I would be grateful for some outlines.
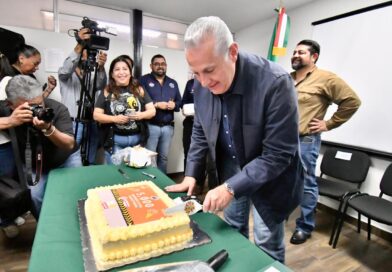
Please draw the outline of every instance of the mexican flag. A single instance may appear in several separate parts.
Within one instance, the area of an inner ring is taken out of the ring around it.
[[[290,19],[286,12],[285,7],[280,7],[282,8],[277,9],[278,13],[278,17],[275,25],[270,44],[268,55],[268,59],[275,62],[279,56],[283,56],[286,54],[286,50],[290,29]]]

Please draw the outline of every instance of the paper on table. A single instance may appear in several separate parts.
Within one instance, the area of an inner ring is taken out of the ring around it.
[[[337,151],[336,156],[335,154],[335,158],[345,160],[350,161],[352,156],[352,153],[348,152]]]
[[[191,104],[184,104],[183,107],[183,114],[186,116],[193,116],[195,113],[194,109],[194,105],[193,103]]]

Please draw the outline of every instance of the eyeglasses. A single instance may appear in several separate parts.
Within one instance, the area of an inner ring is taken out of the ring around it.
[[[157,67],[162,66],[160,67],[165,67],[168,65],[165,63],[153,63],[153,66]]]

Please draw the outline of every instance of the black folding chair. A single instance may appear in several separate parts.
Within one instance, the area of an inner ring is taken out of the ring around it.
[[[343,212],[342,213],[334,242],[334,247],[336,247],[343,223],[346,216],[347,210],[349,206],[358,212],[357,231],[360,234],[361,224],[361,213],[368,218],[367,227],[367,237],[369,241],[371,237],[371,220],[388,225],[392,225],[392,202],[381,197],[384,195],[392,196],[392,163],[387,168],[381,180],[380,185],[380,193],[378,197],[365,194],[355,194],[349,198]]]
[[[339,221],[340,215],[346,203],[347,197],[359,192],[359,189],[362,183],[366,178],[370,165],[370,158],[366,153],[359,151],[340,148],[328,148],[324,154],[321,164],[321,173],[317,180],[319,188],[319,195],[331,198],[335,200],[339,201],[339,207],[336,213],[335,220],[329,242],[331,246]],[[330,178],[338,179],[338,181],[332,180]]]

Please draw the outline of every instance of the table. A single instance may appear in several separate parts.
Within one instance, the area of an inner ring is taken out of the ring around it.
[[[33,272],[58,271],[84,271],[77,206],[77,200],[86,198],[87,190],[98,186],[111,185],[135,181],[148,180],[149,178],[142,174],[143,171],[157,176],[153,180],[161,189],[174,182],[156,168],[149,167],[142,169],[122,168],[130,179],[126,179],[118,170],[118,166],[101,165],[77,168],[59,169],[50,172],[43,204],[29,263],[29,271]],[[205,261],[222,249],[226,249],[229,254],[229,258],[219,271],[257,271],[273,263],[273,259],[228,225],[216,215],[205,213],[198,213],[190,217],[212,238],[212,243],[155,258],[112,270],[110,271],[120,271],[126,268],[133,268],[156,264],[192,260],[201,260]],[[168,195],[173,198],[183,194],[172,193]]]

